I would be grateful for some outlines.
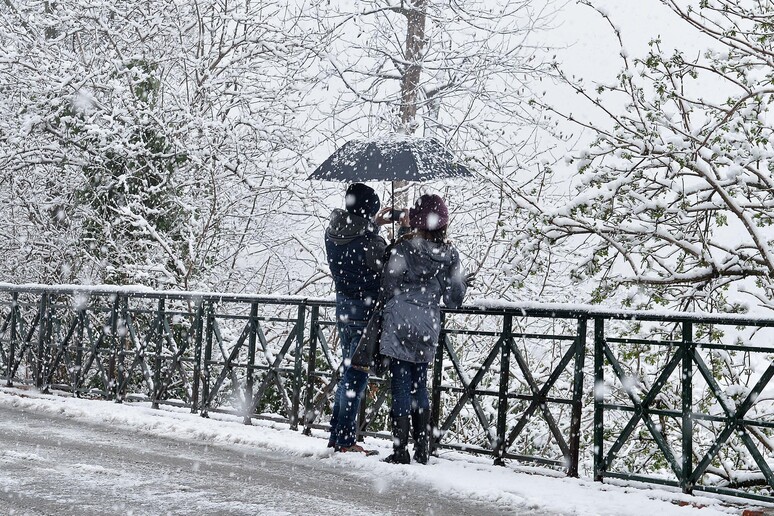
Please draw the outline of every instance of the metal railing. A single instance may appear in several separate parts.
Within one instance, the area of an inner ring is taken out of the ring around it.
[[[593,411],[594,479],[617,478],[679,487],[686,493],[701,491],[772,501],[774,444],[771,440],[774,420],[771,378],[774,374],[774,348],[771,344],[774,333],[774,319],[737,316],[605,312],[594,313],[594,386],[616,385],[618,393],[618,401],[608,392],[595,393]],[[638,440],[652,440],[662,464],[657,474],[612,467],[630,454],[623,451],[625,445]],[[671,325],[671,331],[658,338],[645,339],[631,336],[614,336],[606,334],[613,321],[636,320],[636,325],[651,324],[659,328]],[[631,347],[643,349],[658,348],[658,353],[646,353],[650,357],[660,357],[653,365],[650,381],[644,382],[631,373]],[[746,465],[744,475],[734,475],[734,461]],[[728,359],[734,354],[743,356],[735,363]],[[669,399],[676,400],[680,406],[670,406]],[[718,342],[734,338],[734,344]],[[708,482],[710,475],[721,481]]]
[[[606,311],[591,307],[536,305],[473,307],[443,311],[444,323],[430,382],[433,451],[451,449],[490,455],[498,465],[509,459],[559,467],[569,475],[592,474],[596,480],[619,478],[681,487],[684,492],[701,490],[773,501],[772,459],[774,422],[767,388],[774,373],[774,348],[766,344],[774,319],[644,312]],[[21,286],[2,284],[0,288],[0,377],[8,384],[29,383],[44,391],[54,388],[116,401],[147,400],[155,407],[164,404],[180,405],[205,416],[213,410],[240,414],[247,425],[254,417],[285,421],[294,429],[324,428],[341,367],[332,302],[326,299],[132,290],[120,288]],[[372,378],[360,418],[360,434],[389,437],[387,381]],[[735,373],[729,353],[742,356],[748,368]],[[745,477],[734,476],[727,461],[744,463]]]

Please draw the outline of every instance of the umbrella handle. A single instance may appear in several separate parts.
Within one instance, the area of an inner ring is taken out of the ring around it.
[[[391,232],[390,243],[394,245],[395,239],[395,222],[394,219],[391,223],[391,227],[392,231]],[[394,209],[395,202],[394,193],[394,187],[395,183],[396,182],[392,181],[390,182],[391,186],[391,205]]]

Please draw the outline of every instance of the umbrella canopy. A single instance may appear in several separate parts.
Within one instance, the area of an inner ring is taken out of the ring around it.
[[[310,175],[309,179],[344,181],[348,182],[381,181],[414,181],[421,182],[443,178],[472,177],[471,172],[463,165],[456,163],[451,153],[439,142],[433,138],[421,138],[399,135],[394,135],[390,137],[376,140],[353,140],[346,143],[336,151]]]

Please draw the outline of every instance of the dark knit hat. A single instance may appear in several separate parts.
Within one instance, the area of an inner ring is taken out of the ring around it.
[[[372,218],[379,211],[380,203],[378,196],[372,188],[362,183],[353,183],[347,189],[345,199],[346,210],[350,213],[361,216],[365,218]]]
[[[409,218],[410,226],[417,229],[432,231],[445,227],[449,221],[448,209],[443,200],[440,196],[433,194],[425,194],[418,198],[414,207],[409,210]]]

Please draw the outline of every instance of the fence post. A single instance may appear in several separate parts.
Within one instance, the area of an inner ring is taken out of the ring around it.
[[[191,413],[197,413],[200,398],[199,397],[202,356],[203,332],[203,300],[199,299],[196,305],[196,309],[194,325],[195,331],[194,358],[192,397]]]
[[[204,373],[203,390],[201,406],[201,416],[207,418],[208,414],[210,391],[210,382],[213,338],[215,316],[213,302],[209,300],[209,304],[207,318],[206,341],[204,355]]]
[[[314,379],[316,372],[316,364],[317,344],[319,328],[319,306],[312,306],[310,324],[310,342],[308,354],[307,373],[307,381],[304,414],[304,427],[303,431],[304,435],[311,435],[311,422],[316,418],[316,414],[309,414],[313,409],[314,393]]]
[[[580,435],[582,411],[584,372],[586,343],[587,321],[585,317],[578,318],[577,337],[574,343],[575,349],[573,391],[573,400],[570,430],[570,454],[567,475],[573,477],[578,477],[578,472],[580,448]]]
[[[117,360],[117,351],[118,343],[117,334],[118,312],[118,306],[120,302],[120,297],[118,294],[114,294],[115,298],[111,309],[110,332],[110,340],[112,348],[110,351],[110,361],[108,365],[106,392],[109,398],[111,392],[113,392],[116,382],[115,375],[115,371]]]
[[[250,408],[252,405],[254,379],[253,368],[255,361],[257,324],[258,306],[256,302],[251,303],[248,342],[248,355],[246,371],[246,378],[244,396],[245,402],[243,418],[244,425],[251,425]]]
[[[445,313],[441,311],[441,327],[438,344],[436,348],[436,353],[434,358],[432,390],[430,433],[428,441],[428,454],[432,455],[437,447],[438,442],[441,436],[439,435],[440,417],[441,384],[442,380],[444,347],[446,343],[445,324]]]
[[[510,343],[512,339],[512,315],[505,315],[503,318],[503,330],[500,341],[500,377],[498,397],[498,409],[497,426],[496,430],[497,440],[494,452],[495,460],[494,465],[504,465],[504,457],[506,450],[506,426],[508,407],[508,395],[509,375]]]
[[[130,316],[129,313],[129,303],[130,295],[126,295],[122,298],[120,318],[116,322],[116,336],[115,340],[116,352],[116,367],[115,394],[115,399],[116,403],[122,403],[124,398],[124,392],[122,392],[126,387],[128,381],[125,377],[125,369],[127,340],[131,340],[129,333]],[[120,326],[117,324],[120,320]]]
[[[48,294],[44,292],[41,296],[39,311],[40,309],[36,363],[34,370],[35,385],[37,389],[42,389],[44,375],[43,366],[44,358],[43,360],[44,349],[46,342],[46,336],[47,322],[49,318],[48,309]]]
[[[44,332],[45,338],[45,342],[44,351],[40,358],[41,362],[40,369],[42,377],[41,381],[42,385],[42,392],[46,394],[50,393],[50,386],[55,371],[53,371],[54,363],[54,358],[58,352],[54,348],[54,335],[53,326],[55,318],[55,304],[53,304],[49,295],[47,303],[47,308],[45,320],[45,328]]]
[[[680,480],[682,491],[688,494],[692,493],[693,485],[690,480],[692,475],[693,437],[692,402],[692,382],[695,345],[692,341],[693,339],[692,322],[683,321],[681,345],[682,349],[682,373],[681,377],[682,391],[681,395],[682,401],[682,476]]]
[[[159,401],[161,389],[162,351],[163,347],[165,308],[165,300],[162,296],[158,302],[156,319],[157,323],[157,329],[155,343],[156,343],[155,350],[153,378],[152,409],[159,409]]]
[[[13,385],[14,361],[16,353],[17,327],[18,297],[18,292],[13,292],[12,296],[11,311],[10,318],[11,316],[11,327],[9,353],[7,364],[7,378],[6,387],[12,387]]]
[[[86,308],[80,307],[78,309],[78,322],[75,363],[76,363],[75,370],[73,374],[72,387],[73,394],[79,397],[82,377],[81,375],[83,364],[83,357],[84,335],[86,320]]]
[[[290,418],[290,430],[298,430],[298,425],[300,405],[300,399],[301,385],[303,380],[302,365],[302,355],[305,320],[305,311],[306,305],[302,303],[298,308],[298,316],[296,326],[296,343],[294,357],[294,380],[292,404]]]
[[[594,338],[594,429],[593,435],[594,447],[594,481],[603,481],[605,469],[604,458],[604,409],[603,405],[605,400],[604,388],[604,341],[605,337],[604,324],[604,319],[595,317]]]

